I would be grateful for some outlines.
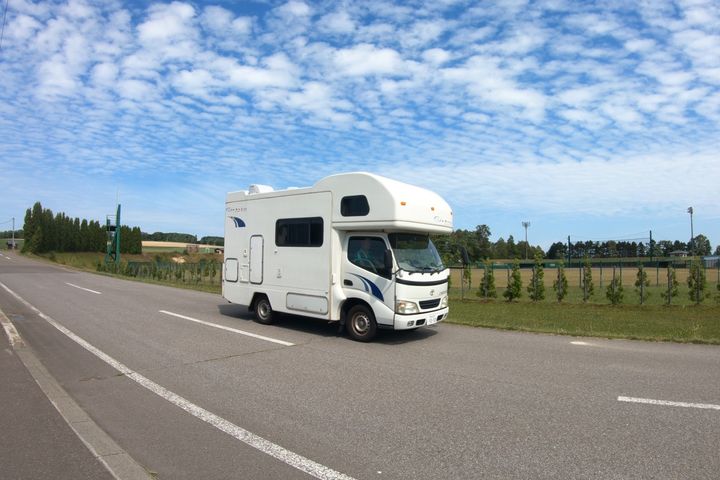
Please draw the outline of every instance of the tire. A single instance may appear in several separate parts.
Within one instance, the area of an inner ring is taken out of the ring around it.
[[[274,316],[275,316],[270,303],[268,299],[265,295],[260,295],[254,303],[255,318],[258,323],[266,325],[272,324],[274,321]]]
[[[363,305],[355,305],[349,311],[346,320],[346,329],[350,337],[354,340],[362,342],[369,342],[375,337],[377,330],[377,324],[373,312],[367,307]]]

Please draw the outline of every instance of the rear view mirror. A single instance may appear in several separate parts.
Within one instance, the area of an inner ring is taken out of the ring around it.
[[[392,253],[390,249],[386,249],[384,252],[384,270],[389,273],[388,274],[392,272],[393,270],[393,260]]]

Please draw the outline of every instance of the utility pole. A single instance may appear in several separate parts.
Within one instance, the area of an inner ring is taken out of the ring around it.
[[[690,215],[690,226],[691,230],[690,247],[690,255],[694,257],[694,243],[693,222],[693,215],[694,211],[692,206],[688,207],[687,211]]]
[[[567,242],[568,247],[567,249],[568,267],[570,266],[571,256],[571,243],[570,236],[568,236]]]
[[[523,221],[522,224],[525,230],[525,258],[527,261],[528,257],[528,243],[527,230],[530,225],[530,221]]]
[[[11,242],[12,247],[11,247],[14,251],[15,247],[15,217],[12,217],[12,244]]]

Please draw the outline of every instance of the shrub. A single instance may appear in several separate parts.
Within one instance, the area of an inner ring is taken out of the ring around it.
[[[538,252],[534,258],[535,262],[533,267],[533,271],[530,283],[527,287],[527,290],[532,301],[539,301],[545,299],[544,273],[544,269],[541,260],[541,256]]]
[[[615,273],[615,269],[613,267],[613,277],[611,281],[606,290],[606,296],[612,305],[617,305],[622,303],[624,295],[621,276],[616,277]]]
[[[484,263],[484,271],[483,276],[481,280],[479,289],[477,293],[478,296],[486,298],[497,298],[497,293],[495,285],[493,263],[486,259]]]
[[[638,271],[635,283],[635,289],[639,296],[641,305],[645,303],[643,302],[649,297],[650,293],[647,289],[650,284],[647,273],[644,269],[643,265],[639,263]]]
[[[505,291],[503,292],[503,296],[510,302],[521,297],[522,293],[522,281],[520,271],[519,260],[516,259],[513,264],[511,275],[508,281],[507,287]]]
[[[567,278],[565,272],[564,263],[561,261],[558,266],[557,279],[553,283],[553,288],[555,292],[558,303],[561,303],[567,294],[568,288],[568,283]]]
[[[592,278],[592,268],[588,257],[585,257],[583,267],[582,281],[583,297],[583,302],[587,302],[594,293],[594,286]]]

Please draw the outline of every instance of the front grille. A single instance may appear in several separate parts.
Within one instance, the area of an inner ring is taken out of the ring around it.
[[[420,308],[424,310],[428,309],[435,308],[440,304],[440,299],[435,299],[431,300],[419,301]]]

